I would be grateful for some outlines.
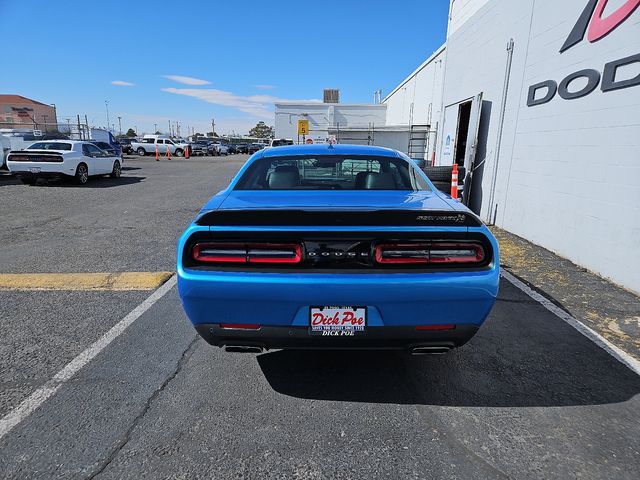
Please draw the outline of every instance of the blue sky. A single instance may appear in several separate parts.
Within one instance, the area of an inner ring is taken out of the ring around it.
[[[261,119],[273,125],[273,99],[302,100],[321,99],[323,88],[340,88],[342,103],[372,102],[374,90],[382,89],[384,96],[445,41],[449,0],[356,1],[352,0],[312,2],[296,1],[212,1],[184,0],[180,2],[154,1],[102,1],[0,0],[0,33],[4,44],[0,74],[0,93],[13,93],[56,105],[59,119],[87,114],[90,124],[106,126],[105,100],[109,101],[110,121],[117,126],[117,116],[121,116],[123,130],[137,125],[139,133],[152,131],[155,123],[166,132],[169,120],[180,122],[184,134],[188,125],[201,132],[210,131],[210,118],[216,118],[216,132],[245,133]]]

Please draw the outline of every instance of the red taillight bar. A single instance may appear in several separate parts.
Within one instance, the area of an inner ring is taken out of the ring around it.
[[[223,323],[219,325],[223,329],[227,329],[248,330],[259,330],[262,326],[258,324],[247,324]]]
[[[219,263],[246,263],[246,248],[244,244],[210,244],[204,243],[202,244],[196,244],[193,248],[193,259],[200,262]]]
[[[390,243],[377,245],[375,249],[375,258],[377,263],[382,264],[420,264],[443,263],[456,264],[479,263],[484,262],[485,254],[484,249],[481,244],[473,242],[436,242],[434,243],[396,243],[398,244]]]
[[[453,330],[457,327],[456,326],[455,324],[442,324],[438,325],[422,325],[416,326],[416,330],[421,331],[438,331]]]
[[[300,244],[282,243],[203,243],[194,245],[192,252],[193,259],[199,262],[214,263],[262,263],[293,264],[300,263],[302,259],[302,248]]]

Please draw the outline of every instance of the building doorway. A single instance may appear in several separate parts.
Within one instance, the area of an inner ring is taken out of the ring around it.
[[[458,116],[455,148],[454,155],[454,162],[460,167],[464,166],[465,162],[465,153],[467,148],[469,128],[469,125],[471,114],[472,101],[469,101],[459,104],[458,111]]]

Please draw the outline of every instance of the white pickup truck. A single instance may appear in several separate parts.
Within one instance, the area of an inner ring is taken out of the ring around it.
[[[131,145],[132,150],[141,156],[149,154],[155,154],[156,150],[156,146],[160,155],[166,155],[167,150],[169,150],[171,155],[178,157],[183,156],[185,147],[184,144],[174,142],[171,138],[156,136],[145,136],[141,142],[132,142]]]

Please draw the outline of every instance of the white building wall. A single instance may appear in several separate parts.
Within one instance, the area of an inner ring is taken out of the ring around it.
[[[457,30],[468,20],[472,18],[474,14],[484,6],[490,0],[452,0],[450,6],[450,15],[448,29],[448,36],[452,35]],[[511,3],[520,4],[520,0],[516,0]]]
[[[387,105],[387,125],[408,125],[412,124],[425,125],[430,125],[434,127],[440,116],[440,108],[442,104],[442,87],[444,68],[445,47],[443,45],[384,99],[383,103]]]
[[[443,104],[448,105],[482,92],[490,107],[485,142],[482,214],[488,220],[497,207],[497,225],[547,248],[630,289],[640,292],[640,215],[640,86],[606,92],[598,88],[585,97],[569,100],[557,96],[544,105],[527,107],[527,93],[530,85],[550,79],[559,83],[567,75],[582,69],[595,69],[602,73],[604,63],[640,53],[640,8],[608,35],[595,43],[584,41],[561,54],[560,49],[587,4],[587,0],[491,0],[487,2],[454,0],[449,30]],[[515,43],[500,154],[496,159],[496,147],[503,81],[507,56],[505,48],[511,37]],[[492,173],[498,168],[494,204],[487,205]],[[640,73],[640,63],[626,68],[621,76],[631,79]],[[611,0],[605,12],[605,17],[626,2]],[[579,80],[572,84],[570,90],[577,90],[585,84]]]

